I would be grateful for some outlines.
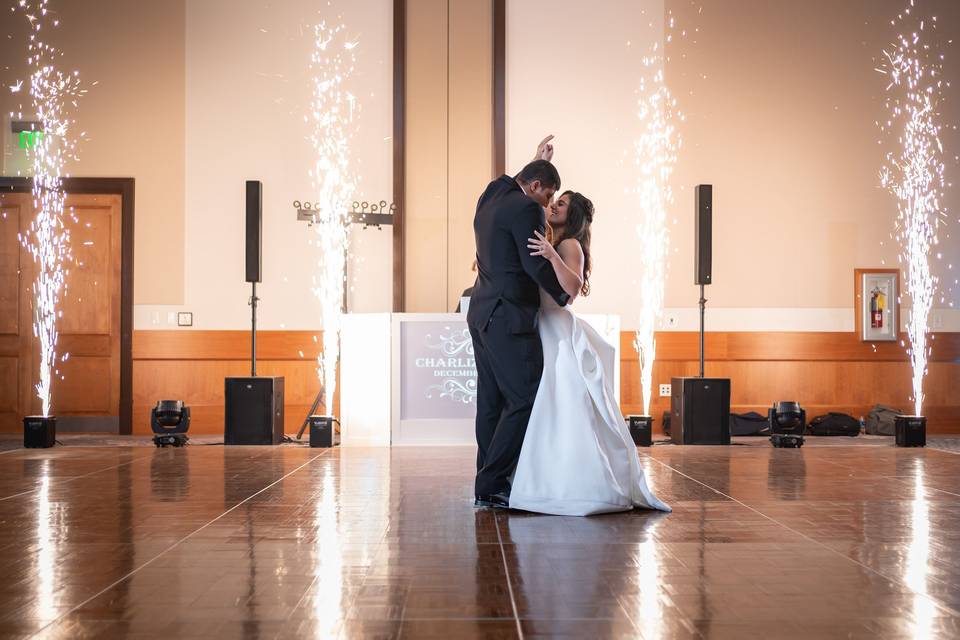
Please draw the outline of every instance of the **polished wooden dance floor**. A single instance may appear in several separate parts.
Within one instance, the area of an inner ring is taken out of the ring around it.
[[[585,518],[564,518],[473,509],[471,495],[473,452],[458,448],[348,449],[192,447],[185,449],[67,447],[50,450],[18,450],[0,456],[0,637],[117,638],[494,637],[791,638],[960,638],[960,456],[948,452],[887,446],[809,447],[800,451],[753,447],[656,447],[641,451],[651,485],[676,511],[670,515],[642,512]]]

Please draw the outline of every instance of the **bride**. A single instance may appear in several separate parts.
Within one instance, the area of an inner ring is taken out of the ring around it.
[[[577,317],[569,307],[561,307],[541,291],[539,332],[543,347],[544,368],[513,480],[509,501],[509,508],[558,515],[585,515],[629,510],[635,507],[667,511],[672,509],[655,496],[647,486],[636,448],[627,430],[614,396],[613,371],[604,371],[604,363],[612,360],[613,348],[588,324]],[[566,191],[547,209],[548,238],[539,233],[527,243],[532,253],[550,261],[564,290],[573,298],[589,294],[590,256],[590,229],[594,212],[592,202],[578,192]]]

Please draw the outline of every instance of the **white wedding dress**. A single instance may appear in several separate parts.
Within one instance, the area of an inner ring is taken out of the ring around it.
[[[637,452],[616,402],[613,386],[613,371],[605,370],[605,363],[613,363],[614,349],[589,324],[578,318],[569,307],[560,307],[542,290],[539,329],[544,355],[544,369],[513,480],[509,501],[510,508],[548,514],[581,516],[628,510],[637,507],[670,512],[671,508],[654,496],[647,485]]]

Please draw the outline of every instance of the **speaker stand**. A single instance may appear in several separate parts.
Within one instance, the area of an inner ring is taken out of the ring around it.
[[[699,338],[699,377],[704,379],[705,375],[704,363],[705,351],[704,337],[705,331],[705,306],[707,301],[705,298],[705,287],[702,283],[700,286],[700,296],[699,303],[700,315]]]
[[[252,294],[249,301],[249,305],[251,306],[251,324],[252,328],[251,335],[251,377],[256,377],[256,328],[257,306],[259,299],[256,294],[256,281],[251,282],[252,288]]]

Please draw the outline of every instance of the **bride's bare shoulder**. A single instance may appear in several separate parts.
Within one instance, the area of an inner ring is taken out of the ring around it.
[[[574,238],[568,238],[561,241],[557,246],[557,250],[560,255],[565,258],[568,256],[572,257],[583,256],[583,249],[579,241]]]

